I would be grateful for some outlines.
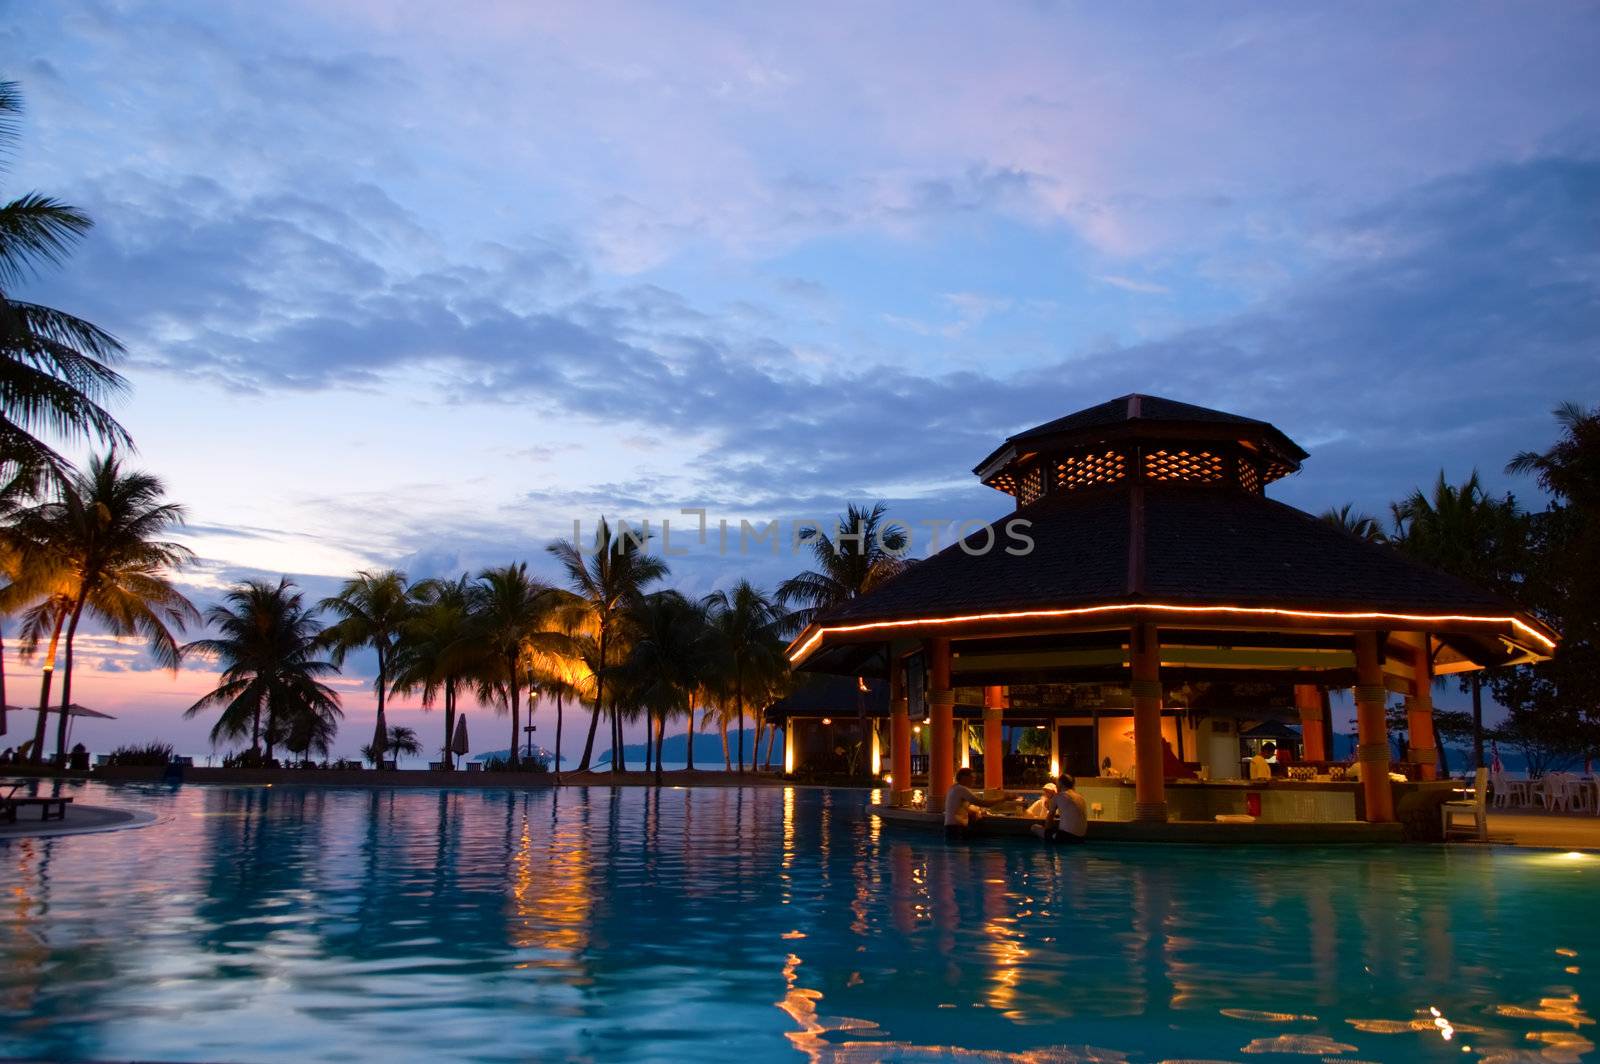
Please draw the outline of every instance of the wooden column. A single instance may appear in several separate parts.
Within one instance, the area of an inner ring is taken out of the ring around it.
[[[970,738],[970,724],[964,720],[955,720],[953,730],[954,736],[953,757],[955,768],[969,768],[971,747]]]
[[[891,723],[891,751],[892,805],[898,806],[906,804],[911,792],[912,773],[911,769],[912,733],[905,685],[903,661],[891,658],[890,679]]]
[[[953,782],[954,769],[953,752],[953,716],[954,694],[951,684],[950,641],[946,638],[933,638],[926,642],[926,656],[928,663],[928,696],[931,720],[929,770],[928,809],[933,810],[942,809],[943,801]]]
[[[1304,759],[1308,761],[1329,761],[1329,752],[1325,743],[1323,695],[1317,685],[1305,684],[1295,684],[1294,697],[1301,721]]]
[[[1141,821],[1166,821],[1167,809],[1164,792],[1164,773],[1161,726],[1162,692],[1160,677],[1158,632],[1153,624],[1139,623],[1130,632],[1130,649],[1135,741],[1135,819]]]
[[[1356,673],[1357,683],[1354,689],[1358,737],[1357,758],[1360,764],[1366,816],[1368,822],[1391,822],[1395,819],[1392,789],[1389,778],[1390,756],[1386,717],[1387,690],[1384,686],[1377,632],[1359,632],[1355,638]]]
[[[1422,780],[1437,779],[1438,765],[1438,748],[1434,729],[1433,706],[1431,694],[1433,675],[1428,633],[1419,633],[1417,637],[1406,641],[1413,644],[1414,681],[1412,695],[1407,701],[1407,722],[1409,742],[1409,760],[1417,764]]]
[[[991,791],[1002,789],[1004,785],[1003,772],[1004,754],[1003,725],[1004,689],[999,686],[985,687],[985,704],[983,720],[984,790]]]

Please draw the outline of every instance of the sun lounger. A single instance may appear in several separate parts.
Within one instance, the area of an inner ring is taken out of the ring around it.
[[[0,798],[0,822],[16,823],[18,810],[25,807],[38,807],[41,811],[40,820],[65,820],[66,806],[74,801],[69,797],[15,797],[16,791],[21,785],[12,785],[6,795]]]

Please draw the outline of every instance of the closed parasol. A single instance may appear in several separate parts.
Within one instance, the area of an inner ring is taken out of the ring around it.
[[[468,735],[465,714],[458,716],[454,733],[451,744],[451,752],[459,756],[463,756],[469,751]]]

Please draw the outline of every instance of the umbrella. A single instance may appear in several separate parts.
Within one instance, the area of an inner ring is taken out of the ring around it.
[[[457,719],[454,735],[451,744],[451,752],[459,756],[464,756],[469,751],[468,734],[465,716],[463,712]]]
[[[85,707],[79,704],[74,703],[68,705],[66,711],[68,718],[83,718],[116,719],[113,715]],[[6,733],[6,717],[8,712],[38,712],[38,706],[29,707],[10,705],[0,706],[0,736]],[[51,706],[46,712],[60,712],[60,706]],[[68,736],[70,740],[70,726]]]

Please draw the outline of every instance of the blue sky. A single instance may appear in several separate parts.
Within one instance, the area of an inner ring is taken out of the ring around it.
[[[695,505],[737,521],[835,512],[847,501],[884,498],[906,519],[993,517],[1008,501],[973,481],[969,468],[1008,432],[1134,389],[1271,419],[1313,453],[1303,473],[1273,491],[1308,510],[1351,501],[1374,512],[1440,470],[1531,494],[1500,472],[1511,452],[1549,441],[1556,402],[1594,402],[1600,317],[1600,12],[1594,4],[858,5],[291,3],[0,5],[0,53],[29,101],[23,146],[5,188],[44,190],[87,208],[100,224],[69,268],[27,291],[105,324],[128,343],[134,394],[121,412],[147,464],[191,507],[199,594],[244,574],[289,572],[319,594],[356,566],[398,564],[421,576],[525,558],[543,567],[542,543],[599,513],[656,520]],[[199,726],[170,723],[205,676],[117,675],[139,656],[105,644],[97,696],[131,715],[105,734],[158,731],[188,742]],[[792,563],[695,552],[674,567],[692,592],[747,574],[770,586]],[[355,695],[348,735],[364,737]]]

